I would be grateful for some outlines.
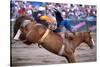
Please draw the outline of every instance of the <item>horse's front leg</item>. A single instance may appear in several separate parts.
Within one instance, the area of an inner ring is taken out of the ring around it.
[[[75,63],[76,61],[75,60],[74,53],[71,51],[67,49],[66,51],[65,49],[64,56],[68,61],[70,63]]]

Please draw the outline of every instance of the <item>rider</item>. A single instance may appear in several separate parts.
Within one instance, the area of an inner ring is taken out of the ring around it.
[[[42,23],[47,23],[48,24],[47,28],[48,27],[53,30],[55,30],[57,28],[57,24],[55,19],[52,17],[44,15],[45,16],[40,16],[40,20],[44,21],[46,21]]]
[[[72,31],[73,27],[69,21],[68,20],[64,20],[61,13],[56,9],[54,7],[54,11],[57,22],[57,29],[53,31],[57,32],[61,32],[62,27],[64,27],[70,31],[70,32],[74,32]]]

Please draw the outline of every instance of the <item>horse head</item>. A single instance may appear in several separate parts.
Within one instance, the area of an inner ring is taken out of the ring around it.
[[[84,38],[83,39],[84,42],[92,49],[95,45],[95,44],[91,35],[90,32],[83,32],[82,34]]]
[[[94,46],[95,45],[92,37],[90,33],[91,32],[77,32],[75,33],[76,37],[76,41],[78,37],[80,40],[79,39],[80,43],[84,42],[85,43],[92,49]]]

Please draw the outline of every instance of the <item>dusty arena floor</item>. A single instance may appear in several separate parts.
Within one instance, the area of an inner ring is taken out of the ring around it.
[[[63,64],[68,63],[66,59],[64,57],[58,56],[44,49],[43,47],[41,48],[38,47],[37,44],[34,44],[30,46],[23,44],[21,41],[17,41],[12,44],[11,45],[11,62],[13,67],[17,66],[32,65],[39,65],[54,64]],[[82,44],[76,49],[75,54],[75,58],[77,62],[91,62],[96,61],[96,45],[95,46],[93,49],[91,49],[86,45],[83,44],[85,43]],[[93,33],[92,35],[95,42],[95,45],[96,43],[96,34]]]

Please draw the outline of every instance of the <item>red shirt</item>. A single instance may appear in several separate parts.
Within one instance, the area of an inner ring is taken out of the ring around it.
[[[25,12],[21,9],[18,10],[19,15],[21,15]]]

